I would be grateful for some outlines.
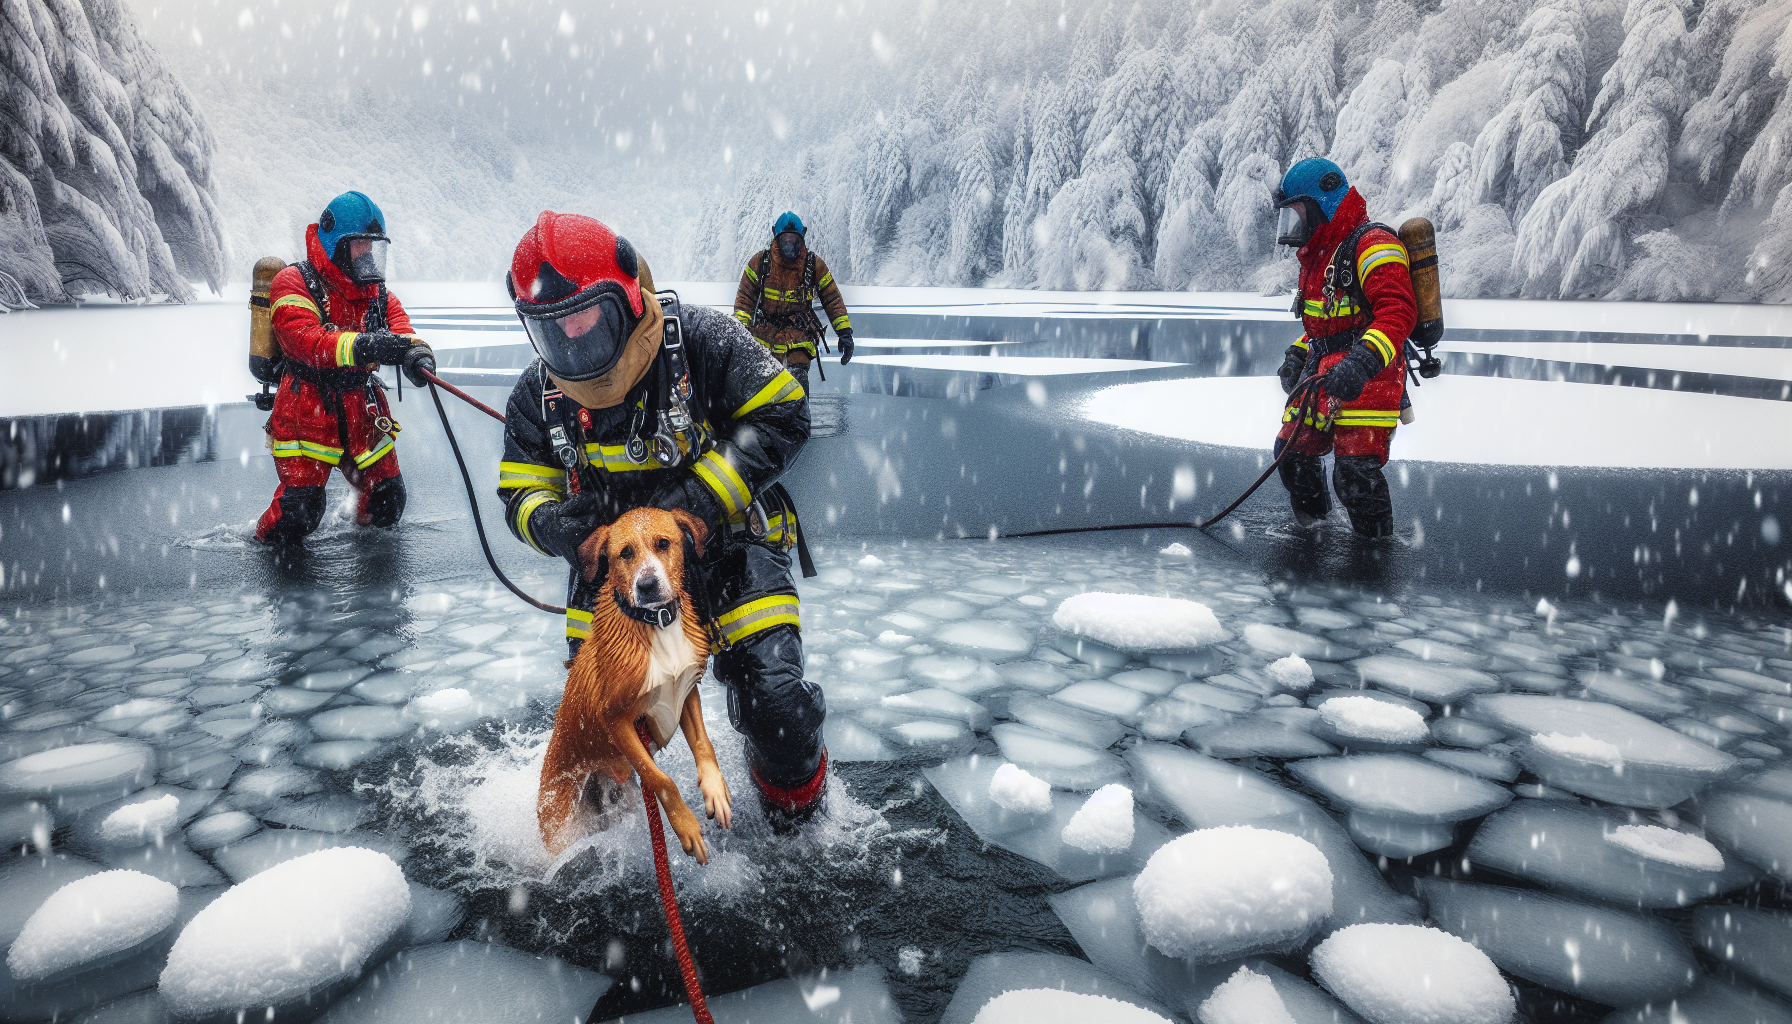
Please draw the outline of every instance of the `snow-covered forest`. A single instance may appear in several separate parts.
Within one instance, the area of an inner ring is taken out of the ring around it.
[[[868,103],[829,137],[770,156],[731,188],[717,190],[684,249],[692,276],[731,279],[779,210],[794,206],[811,222],[811,242],[848,281],[894,284],[987,284],[1062,289],[1277,289],[1292,285],[1293,262],[1275,251],[1269,192],[1283,168],[1308,155],[1338,160],[1383,222],[1424,214],[1437,222],[1448,294],[1487,297],[1792,300],[1792,2],[1784,0],[1143,0],[1079,8],[1024,3],[944,5],[933,11],[914,63],[890,71],[901,82],[899,102]]]
[[[135,17],[121,0],[5,0],[0,5],[0,267],[37,300],[64,301],[73,293],[104,291],[126,298],[191,297],[193,281],[217,287],[225,280],[224,234],[210,178],[215,141],[189,94],[139,32]]]

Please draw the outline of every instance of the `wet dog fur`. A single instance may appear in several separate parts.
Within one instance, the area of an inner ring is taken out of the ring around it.
[[[685,536],[701,557],[707,530],[702,520],[689,512],[644,508],[630,511],[592,534],[579,548],[581,572],[587,582],[604,577],[593,611],[591,633],[572,662],[543,765],[537,808],[539,825],[548,852],[556,857],[580,837],[579,809],[588,778],[599,773],[626,788],[633,771],[653,790],[685,852],[706,865],[708,852],[699,821],[638,736],[635,722],[645,717],[656,750],[666,747],[675,728],[682,731],[695,759],[706,814],[725,829],[731,825],[731,800],[704,724],[697,685],[710,654],[709,637],[684,588]],[[680,612],[673,624],[661,628],[629,617],[616,604],[618,593],[634,607],[654,608],[678,599]]]

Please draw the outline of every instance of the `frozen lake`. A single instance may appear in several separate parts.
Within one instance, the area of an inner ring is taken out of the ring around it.
[[[1560,1020],[1792,1021],[1785,964],[1792,960],[1792,634],[1786,620],[1784,314],[1741,307],[1663,307],[1646,323],[1621,304],[1464,303],[1457,372],[1423,386],[1390,465],[1400,542],[1364,547],[1339,519],[1310,537],[1286,529],[1286,499],[1273,482],[1210,536],[1179,528],[1025,537],[1034,531],[1186,520],[1220,508],[1265,466],[1285,310],[1255,296],[1091,296],[862,289],[863,357],[814,384],[815,437],[790,477],[822,574],[801,584],[809,676],[827,692],[832,779],[825,815],[793,837],[773,835],[759,816],[720,691],[706,683],[705,709],[738,804],[733,831],[710,830],[711,865],[673,864],[689,935],[719,1020],[972,1021],[1006,989],[1056,988],[1132,1004],[1087,1003],[1084,1019],[1239,1021]],[[0,491],[0,910],[2,1020],[264,1019],[389,1020],[684,1020],[638,801],[556,862],[541,849],[532,814],[537,770],[564,676],[560,627],[489,580],[434,410],[410,392],[396,410],[411,504],[397,534],[354,529],[336,508],[302,555],[281,560],[245,541],[274,484],[256,412],[241,403],[240,298],[182,309],[122,307],[9,317],[4,353],[47,369],[101,346],[109,370],[24,389],[9,375],[2,406],[56,457],[35,487]],[[458,378],[494,405],[525,353],[496,296],[407,294]],[[153,380],[104,326],[112,321],[201,345],[193,374]],[[497,431],[475,412],[451,409],[492,529]],[[498,557],[528,590],[559,601],[563,575],[497,532]],[[691,795],[695,768],[677,743],[663,761]]]

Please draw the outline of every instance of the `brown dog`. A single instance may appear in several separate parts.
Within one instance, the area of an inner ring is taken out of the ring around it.
[[[590,633],[572,664],[543,765],[538,802],[538,822],[548,851],[556,856],[579,837],[573,823],[588,776],[601,771],[625,787],[635,771],[658,797],[685,852],[706,865],[709,853],[699,824],[670,777],[660,770],[637,733],[636,722],[644,718],[656,749],[663,749],[680,726],[695,758],[706,814],[727,829],[731,822],[730,796],[705,729],[697,686],[710,653],[709,638],[684,589],[684,537],[688,532],[700,557],[707,533],[704,523],[690,512],[645,508],[633,510],[594,532],[578,549],[585,581],[605,576],[593,610]],[[657,614],[667,625],[641,621]]]

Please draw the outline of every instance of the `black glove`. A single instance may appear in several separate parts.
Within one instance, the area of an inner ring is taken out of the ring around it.
[[[403,361],[411,345],[410,340],[384,330],[360,333],[354,342],[353,357],[357,365],[376,363],[387,365],[397,365]]]
[[[840,363],[844,365],[850,362],[854,352],[853,330],[849,328],[835,332],[841,353]]]
[[[714,538],[723,526],[725,510],[720,501],[692,472],[675,473],[676,479],[660,487],[649,501],[651,507],[669,510],[686,510],[696,515],[705,522],[710,537]]]
[[[1358,344],[1338,363],[1333,366],[1324,379],[1324,388],[1331,397],[1340,401],[1353,401],[1360,397],[1368,382],[1383,370],[1385,365],[1378,354],[1364,344]]]
[[[423,375],[423,371],[432,375],[436,374],[436,363],[433,357],[433,351],[426,343],[414,342],[408,348],[402,360],[403,371],[408,379],[419,388],[426,386],[427,380]]]
[[[1277,373],[1285,394],[1290,394],[1300,380],[1307,360],[1308,350],[1297,345],[1291,345],[1286,351],[1284,361]]]
[[[580,568],[576,549],[605,521],[601,499],[595,492],[585,492],[564,500],[544,503],[532,513],[527,524],[530,533],[541,547],[571,563],[575,569]]]

